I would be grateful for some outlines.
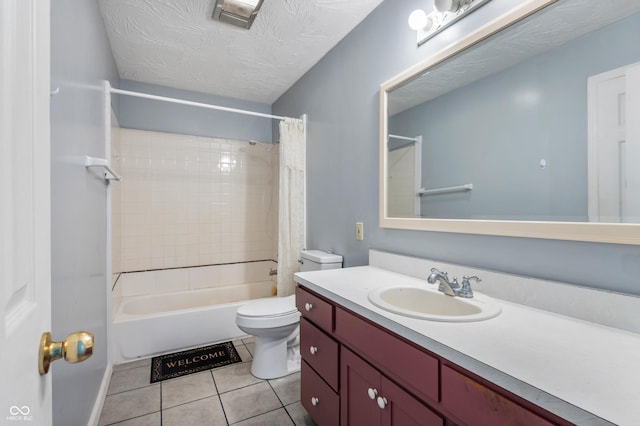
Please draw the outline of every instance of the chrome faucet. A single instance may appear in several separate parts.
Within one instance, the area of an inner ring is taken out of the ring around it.
[[[462,284],[458,284],[457,278],[455,278],[450,282],[448,278],[448,273],[440,271],[436,268],[432,268],[429,276],[427,280],[428,283],[432,284],[439,282],[438,290],[449,296],[456,296],[466,298],[473,298],[473,292],[469,281],[473,278],[477,282],[481,282],[480,278],[476,276],[463,276]]]

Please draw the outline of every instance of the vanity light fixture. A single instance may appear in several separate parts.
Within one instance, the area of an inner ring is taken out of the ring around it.
[[[417,31],[417,45],[419,46],[440,32],[491,0],[433,0],[433,10],[428,13],[420,9],[414,11],[410,14],[408,22],[410,27]]]
[[[254,21],[261,6],[262,6],[263,0],[216,0],[213,12],[213,19],[230,24],[249,29]]]

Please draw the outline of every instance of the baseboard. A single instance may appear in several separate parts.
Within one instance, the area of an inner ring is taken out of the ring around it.
[[[89,420],[87,424],[89,426],[97,426],[98,424],[107,394],[110,383],[113,368],[111,364],[112,363],[108,363],[103,378],[98,395],[97,395],[91,415]]]

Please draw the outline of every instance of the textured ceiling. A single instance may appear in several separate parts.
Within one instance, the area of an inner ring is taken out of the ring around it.
[[[211,19],[215,0],[99,0],[100,7],[121,79],[131,80],[270,104],[276,100],[376,7],[383,0],[265,0],[250,31]]]
[[[409,83],[393,91],[389,98],[389,114],[393,115],[509,67],[526,59],[542,53],[618,20],[640,11],[640,0],[562,0],[510,28],[495,35],[487,42],[482,43],[431,69]],[[638,43],[636,39],[628,42]]]

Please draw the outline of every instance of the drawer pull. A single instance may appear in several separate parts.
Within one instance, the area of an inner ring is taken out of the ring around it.
[[[315,355],[318,351],[318,348],[314,346],[310,346],[310,351],[311,355]]]
[[[368,388],[368,395],[371,400],[375,400],[378,392],[377,391],[377,390],[372,388]]]
[[[319,403],[319,399],[316,397],[312,397],[311,399],[311,403],[314,407],[315,406]]]
[[[386,398],[380,397],[377,398],[377,403],[380,408],[380,409],[384,409],[386,407],[387,403],[388,402]]]
[[[314,306],[310,303],[306,303],[304,306],[306,311],[310,311],[313,307]]]

